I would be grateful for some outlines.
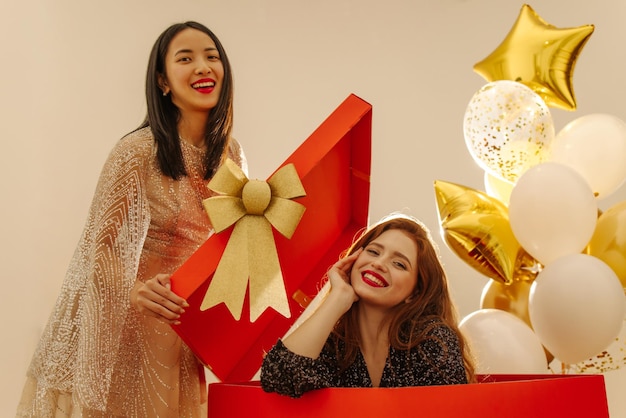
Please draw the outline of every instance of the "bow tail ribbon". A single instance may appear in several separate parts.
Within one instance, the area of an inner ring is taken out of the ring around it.
[[[202,302],[200,309],[202,311],[206,310],[223,302],[236,320],[240,319],[244,300],[248,282],[249,272],[247,249],[239,243],[247,243],[248,232],[246,223],[241,221],[236,223],[226,247]]]
[[[254,322],[269,306],[285,317],[290,318],[290,311],[282,274],[273,236],[271,224],[262,216],[247,216],[239,220],[235,226],[200,308],[206,310],[223,302],[236,320],[240,320],[246,291],[249,282],[250,298],[250,321]]]
[[[282,274],[271,225],[265,217],[260,216],[246,217],[245,222],[255,226],[248,231],[255,234],[248,233],[248,243],[250,275],[249,279],[250,287],[250,319],[253,323],[269,306],[288,319],[291,315]]]

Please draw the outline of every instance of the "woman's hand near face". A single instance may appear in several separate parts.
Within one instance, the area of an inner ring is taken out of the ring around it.
[[[363,250],[359,249],[352,254],[336,262],[327,273],[331,288],[328,297],[333,299],[333,303],[339,303],[344,306],[346,311],[347,311],[354,302],[358,300],[358,297],[353,288],[350,282],[350,275],[353,264]]]
[[[350,283],[350,274],[352,266],[362,250],[358,249],[355,253],[336,262],[327,273],[331,290],[312,314],[298,327],[290,334],[283,338],[284,345],[291,351],[299,355],[317,359],[326,341],[340,317],[349,310],[352,305],[358,298]]]
[[[189,306],[185,300],[170,290],[170,276],[166,274],[159,274],[143,282],[137,280],[131,292],[130,297],[131,304],[139,313],[159,319],[170,324],[180,324],[179,319],[185,308]]]

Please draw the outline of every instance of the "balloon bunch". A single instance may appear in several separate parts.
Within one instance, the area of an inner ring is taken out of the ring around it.
[[[448,247],[470,266],[490,279],[483,291],[479,310],[462,319],[460,327],[470,342],[481,373],[544,373],[555,357],[564,368],[578,372],[601,372],[618,368],[626,363],[626,327],[623,322],[626,311],[626,200],[601,213],[597,202],[615,192],[626,180],[626,123],[609,114],[590,114],[574,120],[556,133],[549,106],[575,111],[576,105],[572,88],[573,69],[579,54],[593,30],[592,25],[560,29],[546,23],[528,5],[524,5],[513,28],[494,52],[473,68],[489,82],[474,94],[467,107],[463,126],[466,147],[474,160],[484,171],[485,192],[441,180],[435,181],[435,191],[442,235]]]

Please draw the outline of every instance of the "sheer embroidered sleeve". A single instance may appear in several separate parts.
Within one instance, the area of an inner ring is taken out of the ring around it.
[[[88,215],[87,222],[66,274],[57,302],[34,355],[28,374],[36,383],[34,398],[42,401],[34,403],[43,405],[52,392],[73,392],[82,405],[98,410],[104,409],[110,389],[112,370],[117,360],[120,337],[130,304],[129,294],[136,277],[141,251],[150,221],[150,215],[143,185],[146,166],[152,154],[151,137],[140,133],[134,133],[120,140],[111,152],[102,170]]]

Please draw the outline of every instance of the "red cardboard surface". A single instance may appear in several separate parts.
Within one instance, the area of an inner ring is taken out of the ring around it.
[[[273,393],[266,393],[259,387],[259,382],[234,383],[214,383],[209,385],[208,418],[241,418],[245,417],[264,418],[286,417],[293,418],[350,417],[369,418],[420,417],[504,418],[579,417],[608,418],[609,414],[603,375],[493,375],[482,377],[482,383],[462,385],[391,388],[338,388],[322,389],[305,393],[301,398],[295,399]]]
[[[182,316],[180,325],[173,327],[204,364],[223,382],[245,381],[251,379],[261,366],[263,356],[289,328],[304,310],[303,298],[313,298],[319,290],[319,283],[326,271],[338,258],[340,252],[348,248],[357,232],[366,227],[368,219],[371,152],[371,105],[354,95],[350,95],[294,152],[280,167],[293,162],[307,196],[295,200],[307,208],[292,238],[288,240],[275,230],[274,237],[290,306],[291,318],[286,318],[271,309],[266,310],[253,324],[249,319],[249,302],[247,294],[240,321],[235,320],[223,303],[204,311],[199,308],[232,231],[232,227],[208,239],[171,278],[172,290],[188,300],[190,306]]]

